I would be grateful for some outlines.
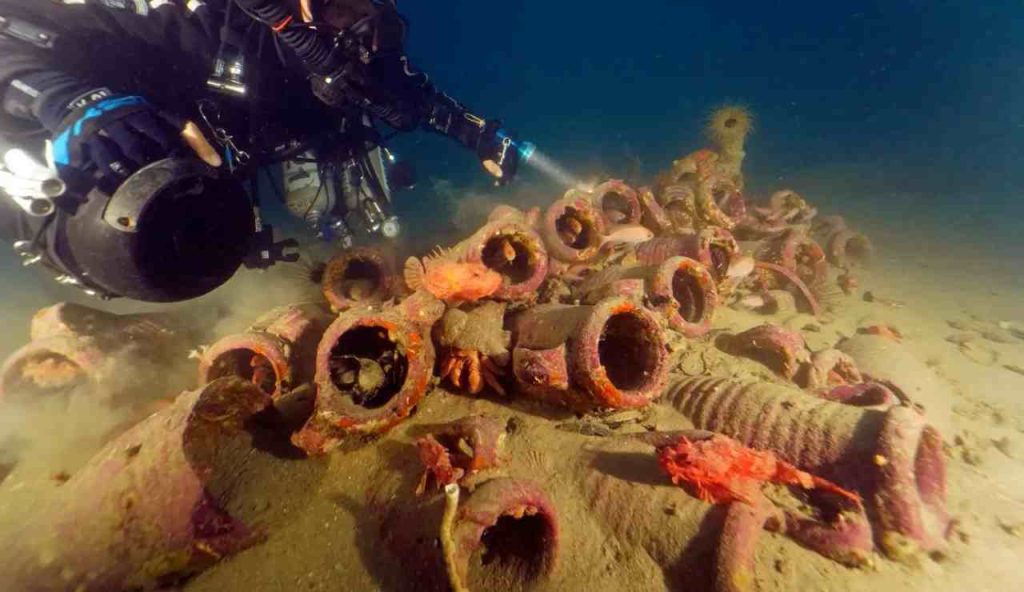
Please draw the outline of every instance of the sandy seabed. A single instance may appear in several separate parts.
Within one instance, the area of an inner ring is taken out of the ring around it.
[[[182,585],[187,592],[250,590],[424,590],[403,568],[406,558],[389,553],[380,540],[405,537],[435,546],[444,496],[427,497],[422,515],[405,523],[380,519],[367,502],[413,495],[422,470],[414,442],[437,425],[468,414],[488,414],[513,427],[507,439],[505,474],[541,482],[560,513],[561,547],[558,568],[535,590],[633,591],[707,589],[709,549],[701,545],[700,525],[688,518],[702,503],[667,482],[652,460],[651,449],[621,436],[644,431],[646,426],[668,431],[690,427],[684,417],[659,403],[634,417],[608,424],[599,432],[572,429],[580,420],[571,414],[531,403],[456,395],[437,388],[424,399],[415,415],[378,440],[352,445],[321,458],[297,461],[255,453],[238,472],[231,512],[268,533],[265,541],[221,562]],[[947,557],[938,559],[922,556],[903,563],[876,556],[871,567],[844,568],[778,535],[765,533],[758,549],[756,583],[759,590],[911,591],[938,590],[1012,590],[1022,587],[1021,561],[1024,549],[1024,339],[995,339],[982,328],[1024,322],[1024,279],[1011,273],[1013,261],[984,257],[985,250],[946,253],[926,238],[909,238],[894,230],[861,226],[876,242],[877,259],[871,269],[860,274],[860,291],[842,300],[833,314],[819,320],[800,314],[780,318],[722,309],[715,322],[715,330],[740,331],[767,321],[802,330],[812,350],[827,346],[863,327],[884,324],[900,331],[906,346],[935,373],[952,402],[952,432],[944,434],[948,459],[949,509],[958,522]],[[39,499],[58,486],[51,476],[57,471],[72,471],[99,441],[104,425],[83,428],[72,418],[54,416],[52,411],[18,417],[19,422],[39,422],[39,429],[75,433],[78,446],[40,450],[33,465],[13,472],[0,486],[0,528],[20,525]],[[705,374],[779,380],[755,362],[721,354],[707,338],[675,343],[672,372],[690,372],[696,360]],[[82,411],[77,420],[117,423]],[[862,299],[868,291],[890,304]]]

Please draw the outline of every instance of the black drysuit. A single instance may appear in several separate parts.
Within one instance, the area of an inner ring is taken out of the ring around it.
[[[49,71],[62,73],[81,83],[80,89],[106,87],[116,94],[139,95],[164,111],[198,122],[197,101],[212,92],[206,86],[220,49],[225,45],[242,52],[246,61],[247,98],[237,101],[234,115],[245,114],[252,142],[271,143],[322,131],[334,112],[314,97],[306,73],[288,49],[277,45],[270,30],[244,13],[230,0],[154,0],[86,0],[85,4],[66,5],[50,0],[0,0],[0,17],[16,17],[57,35],[50,48],[0,35],[0,100],[13,80],[32,72]],[[465,108],[433,87],[424,75],[402,68],[409,80],[402,81],[401,88],[414,96],[402,98],[417,109],[414,120],[433,131],[451,136],[472,149],[478,149],[479,130],[466,130],[462,123]],[[37,121],[7,104],[0,112],[0,134],[10,137],[41,130]],[[137,4],[148,6],[146,14],[138,14]],[[67,77],[57,77],[57,84],[69,84]]]

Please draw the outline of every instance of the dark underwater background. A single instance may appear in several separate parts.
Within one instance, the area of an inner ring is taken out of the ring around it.
[[[634,177],[639,162],[643,182],[678,157],[706,144],[701,134],[707,112],[725,102],[738,102],[753,110],[756,128],[747,145],[748,197],[763,198],[778,188],[791,187],[824,210],[873,223],[928,229],[921,240],[970,241],[1012,258],[1024,254],[1024,202],[1024,3],[1017,1],[756,2],[700,3],[659,0],[626,3],[535,0],[484,3],[466,0],[399,3],[410,22],[409,56],[443,89],[488,117],[501,117],[511,129],[570,170]],[[448,178],[456,187],[485,184],[472,157],[446,141],[421,134],[400,140],[403,155],[415,159],[422,177]],[[407,216],[438,224],[438,198],[426,183],[400,206]],[[527,186],[544,181],[526,174],[520,181]]]
[[[583,181],[613,176],[644,184],[676,158],[706,145],[702,130],[709,111],[725,103],[740,103],[753,111],[756,129],[748,141],[745,168],[749,200],[763,199],[779,188],[795,188],[824,213],[840,213],[874,239],[883,257],[898,260],[912,255],[946,265],[940,257],[958,258],[952,282],[983,283],[998,278],[1024,290],[1019,268],[1024,249],[1024,164],[1024,2],[999,0],[977,3],[942,1],[735,3],[693,3],[664,0],[624,3],[535,0],[484,2],[464,0],[403,1],[398,4],[410,22],[409,55],[444,90],[488,118],[501,118],[510,129]],[[511,188],[494,189],[473,155],[447,139],[426,132],[395,137],[391,147],[419,170],[420,184],[395,197],[410,243],[418,248],[456,240],[467,232],[458,222],[460,208],[481,200],[478,216],[497,201],[531,205],[549,203],[566,188],[526,167]],[[0,250],[0,320],[8,329],[8,339],[0,340],[3,355],[24,341],[31,312],[64,298],[98,304],[58,285],[38,270],[24,270],[8,247]],[[271,221],[308,243],[312,238],[302,225],[284,218],[268,190],[264,196]],[[132,303],[118,302],[115,310],[140,308]]]

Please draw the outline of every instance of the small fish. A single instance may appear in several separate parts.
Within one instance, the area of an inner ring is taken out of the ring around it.
[[[439,249],[434,255],[420,259],[411,256],[405,263],[404,276],[406,283],[412,291],[425,290],[434,296],[450,304],[475,301],[492,295],[501,287],[503,280],[501,275],[480,262],[463,262],[454,252]]]
[[[743,256],[736,259],[729,267],[726,277],[732,279],[743,279],[750,275],[755,270],[755,262],[754,258],[747,256]]]
[[[561,240],[567,245],[575,245],[583,233],[584,228],[582,222],[574,217],[565,217],[557,222],[557,232]]]
[[[501,245],[501,253],[504,260],[507,264],[513,263],[516,258],[517,254],[515,249],[510,240],[506,239],[503,239]]]
[[[609,231],[602,239],[602,248],[606,245],[627,244],[638,244],[649,240],[653,238],[654,234],[650,229],[638,224],[624,224],[612,226]]]
[[[740,299],[738,303],[741,307],[750,310],[756,310],[764,307],[767,305],[767,301],[764,296],[756,294],[751,294]]]
[[[349,300],[358,301],[366,299],[372,296],[376,290],[376,284],[373,280],[365,279],[356,279],[347,281],[347,285],[343,286],[343,292]]]

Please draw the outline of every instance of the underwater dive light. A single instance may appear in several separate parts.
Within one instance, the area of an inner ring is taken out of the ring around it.
[[[503,130],[499,130],[496,135],[503,142],[516,149],[519,155],[520,164],[527,164],[561,186],[568,187],[577,187],[581,181],[552,159],[539,151],[534,143],[526,141],[519,142],[514,140]]]
[[[495,134],[502,144],[506,144],[516,149],[519,154],[520,162],[525,163],[529,161],[536,151],[536,145],[530,142],[518,142],[511,137],[504,129],[499,129]]]
[[[580,185],[580,180],[555,161],[539,151],[531,144],[532,151],[530,152],[529,159],[522,161],[541,173],[549,179],[564,187],[576,187]]]

